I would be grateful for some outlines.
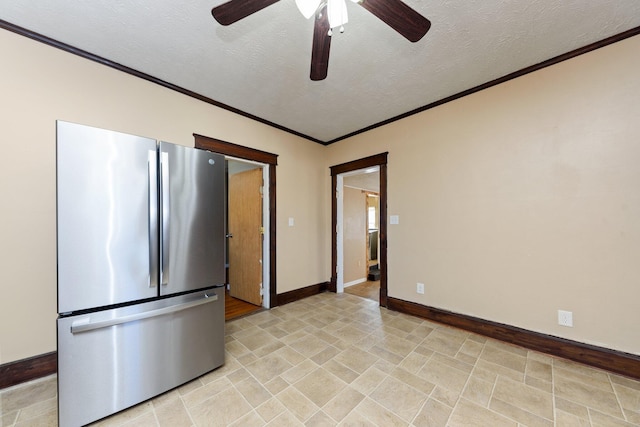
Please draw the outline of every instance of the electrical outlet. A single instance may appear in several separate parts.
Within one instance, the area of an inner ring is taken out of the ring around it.
[[[562,326],[573,327],[573,322],[572,311],[558,310],[558,324]]]
[[[418,294],[424,294],[425,290],[424,289],[424,283],[417,283],[417,287],[416,290]]]

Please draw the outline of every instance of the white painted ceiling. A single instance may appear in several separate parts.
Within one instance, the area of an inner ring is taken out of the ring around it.
[[[2,0],[0,4],[0,19],[131,68],[323,143],[329,142],[527,67],[640,26],[640,0],[405,0],[408,5],[432,21],[431,30],[417,43],[409,42],[359,5],[347,1],[349,22],[344,33],[333,35],[327,79],[315,82],[310,80],[309,75],[313,21],[304,19],[297,9],[294,0],[283,0],[227,27],[223,27],[212,18],[210,11],[224,0]]]

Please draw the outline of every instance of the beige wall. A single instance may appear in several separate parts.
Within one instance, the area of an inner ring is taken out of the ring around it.
[[[194,132],[279,154],[277,173],[277,276],[279,293],[328,280],[330,268],[330,185],[328,166],[388,150],[389,214],[400,216],[400,225],[389,225],[389,296],[640,355],[640,342],[637,337],[640,265],[640,116],[638,104],[640,97],[640,37],[635,37],[325,148],[127,75],[5,31],[0,31],[0,49],[4,57],[0,79],[0,195],[3,201],[0,218],[0,364],[55,350],[56,285],[55,274],[55,120],[60,119],[192,145]],[[575,328],[557,327],[556,309],[573,310]],[[425,296],[415,294],[415,282],[426,283]],[[295,218],[295,227],[287,227],[288,217]]]
[[[343,278],[344,284],[367,278],[366,234],[367,232],[366,217],[366,195],[362,190],[349,187],[343,187],[343,265],[344,271]]]
[[[3,200],[0,217],[0,364],[55,350],[56,287],[55,216],[55,120],[59,119],[166,140],[189,146],[193,145],[193,132],[278,154],[277,179],[277,289],[279,293],[329,280],[330,251],[326,237],[330,213],[320,195],[325,189],[329,175],[323,160],[326,152],[324,147],[239,116],[142,80],[0,29],[0,50],[2,57],[0,76],[0,196]],[[287,217],[295,217],[295,227],[287,227]]]
[[[640,321],[640,78],[640,35],[330,146],[327,165],[334,165],[388,150],[388,215],[400,215],[399,225],[388,225],[389,296],[640,355],[638,332]],[[557,326],[557,309],[573,311],[574,328]],[[424,282],[425,295],[416,294],[416,282]]]

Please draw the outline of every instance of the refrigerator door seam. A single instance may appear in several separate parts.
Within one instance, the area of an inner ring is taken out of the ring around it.
[[[210,295],[206,294],[203,298],[185,303],[149,311],[96,322],[90,322],[90,317],[84,318],[73,322],[70,329],[72,334],[76,334],[95,330],[126,323],[177,312],[201,305],[213,302],[219,300],[216,294]]]
[[[161,263],[161,268],[160,273],[161,285],[165,286],[169,284],[170,267],[169,263],[170,257],[170,203],[169,160],[169,154],[166,152],[161,152],[161,180],[160,184],[161,190],[161,206],[162,238]]]
[[[149,150],[148,155],[148,175],[149,179],[148,198],[149,222],[148,221],[149,244],[149,287],[155,287],[158,283],[158,253],[159,249],[158,240],[158,199],[157,176],[157,150]]]

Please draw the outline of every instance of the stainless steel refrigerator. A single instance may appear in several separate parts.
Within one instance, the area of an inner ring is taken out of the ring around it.
[[[59,424],[64,427],[87,424],[167,391],[224,364],[225,200],[225,165],[224,156],[141,137],[59,121],[57,125],[57,206],[58,319],[57,323]]]

